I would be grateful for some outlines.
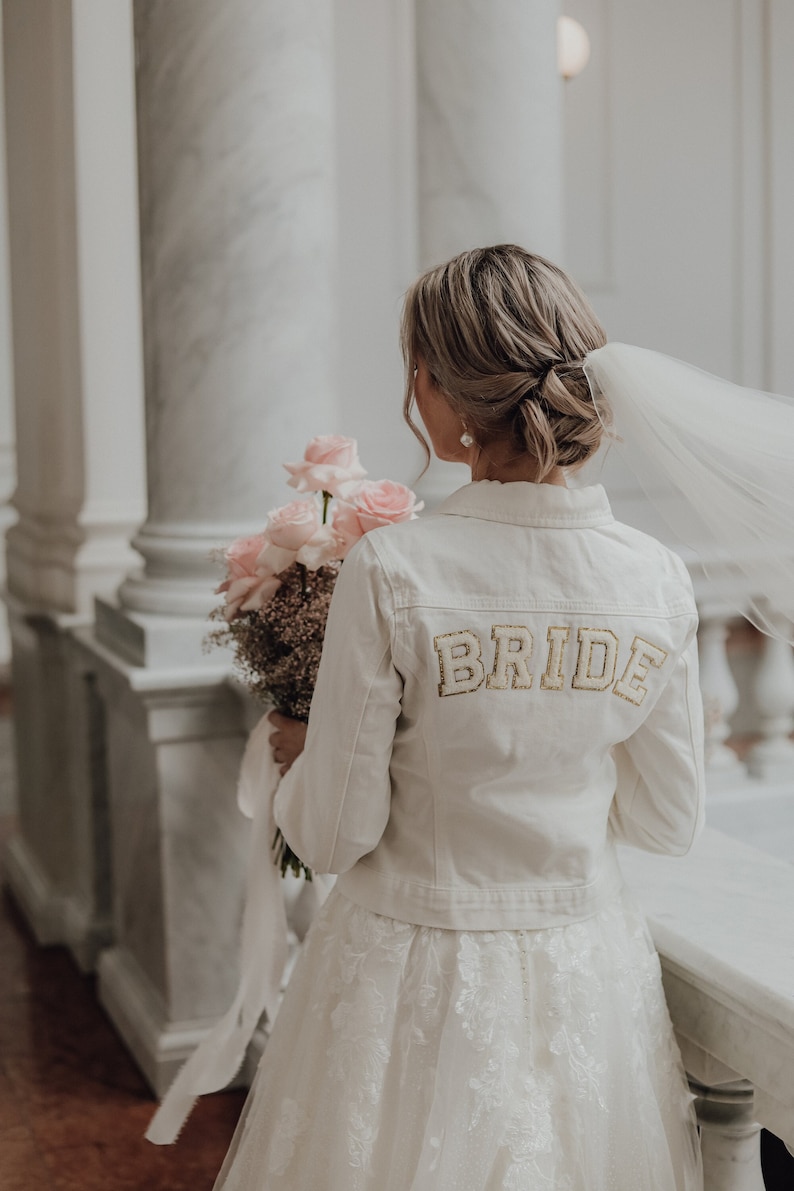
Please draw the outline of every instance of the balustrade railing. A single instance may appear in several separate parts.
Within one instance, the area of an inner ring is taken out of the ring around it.
[[[621,862],[626,880],[639,897],[661,958],[667,1001],[694,1093],[701,1131],[706,1191],[764,1191],[760,1162],[760,1131],[763,1126],[794,1147],[794,914],[794,867],[708,827],[689,854],[681,858],[652,856],[621,848]]]
[[[794,652],[785,641],[759,635],[758,654],[753,672],[744,676],[745,689],[741,690],[730,664],[728,646],[729,629],[735,614],[712,599],[701,602],[699,635],[700,671],[706,726],[706,754],[710,791],[716,798],[746,782],[748,798],[754,787],[752,780],[794,787]],[[753,708],[753,732],[758,738],[742,762],[727,743],[731,735],[731,718],[739,707],[740,697]]]

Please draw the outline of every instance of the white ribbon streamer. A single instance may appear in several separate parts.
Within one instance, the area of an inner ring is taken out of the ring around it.
[[[272,1024],[278,1009],[282,979],[288,957],[288,932],[282,876],[273,859],[272,845],[276,829],[273,813],[274,797],[280,781],[290,782],[293,769],[281,780],[278,766],[273,760],[268,739],[273,730],[265,714],[251,732],[242,761],[238,787],[238,806],[252,821],[252,837],[247,869],[240,949],[240,980],[237,993],[227,1013],[216,1023],[178,1073],[151,1122],[145,1136],[153,1144],[164,1145],[174,1142],[199,1096],[224,1089],[238,1072],[262,1012]],[[327,884],[315,878],[318,904],[327,896]]]

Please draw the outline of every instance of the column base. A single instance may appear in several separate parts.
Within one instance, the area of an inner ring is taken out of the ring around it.
[[[100,958],[100,998],[155,1094],[162,1095],[186,1058],[233,999],[237,984],[239,929],[250,824],[236,806],[236,787],[246,733],[244,704],[229,682],[228,658],[209,666],[199,647],[207,622],[172,622],[170,617],[140,619],[110,605],[108,622],[120,630],[127,623],[141,633],[144,656],[156,655],[159,642],[172,664],[132,665],[127,654],[111,649],[98,631],[80,630],[79,647],[92,658],[105,719],[115,946]],[[169,653],[167,646],[170,627],[176,634]]]
[[[794,744],[785,737],[769,741],[762,741],[753,747],[747,758],[747,766],[749,774],[756,779],[772,783],[785,782],[794,783]]]
[[[156,1097],[162,1098],[183,1064],[211,1029],[215,1019],[181,1022],[168,1019],[162,1000],[131,954],[123,948],[113,947],[102,954],[98,968],[100,1001]],[[250,1072],[245,1064],[229,1087],[245,1086]],[[260,1053],[265,1049],[263,1036]]]
[[[130,666],[161,671],[172,669],[177,670],[202,668],[224,674],[229,670],[229,654],[223,649],[213,650],[204,658],[205,642],[213,624],[207,620],[206,608],[202,615],[192,616],[154,614],[130,610],[109,599],[98,598],[95,603],[94,643],[101,646]]]
[[[99,949],[110,939],[110,900],[107,867],[106,803],[100,721],[92,688],[92,675],[74,650],[73,629],[86,622],[82,617],[47,612],[10,594],[7,599],[13,646],[14,717],[16,742],[18,827],[6,853],[7,881],[39,944],[61,944],[69,947],[81,971],[93,969]]]
[[[112,925],[109,919],[101,921],[78,897],[65,895],[53,886],[21,836],[14,836],[8,842],[3,857],[5,883],[39,945],[64,945],[68,947],[80,971],[85,974],[94,970],[101,950],[108,945],[112,937]]]
[[[169,1021],[159,996],[130,954],[121,948],[113,947],[102,954],[98,967],[99,982],[98,989],[99,999],[155,1096],[160,1099],[164,1096],[181,1067],[213,1027],[216,1019],[201,1022],[187,1021],[182,1023]],[[229,1088],[250,1087],[266,1048],[269,1035],[266,1025],[262,1023],[254,1033],[239,1072],[229,1084]]]
[[[746,766],[740,761],[735,752],[726,746],[722,746],[718,754],[712,754],[707,763],[705,771],[707,791],[709,795],[716,796],[726,793],[746,789],[754,784],[750,778]]]

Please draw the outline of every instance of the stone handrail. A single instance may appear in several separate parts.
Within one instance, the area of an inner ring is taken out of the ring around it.
[[[684,1060],[693,1088],[701,1127],[706,1191],[763,1191],[759,1154],[760,1126],[768,1129],[794,1148],[794,867],[707,827],[689,855],[678,859],[619,849],[624,876],[643,906],[662,962],[665,991]]]

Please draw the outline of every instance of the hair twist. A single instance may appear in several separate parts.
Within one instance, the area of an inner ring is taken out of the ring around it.
[[[407,293],[403,314],[402,343],[407,375],[405,416],[415,433],[425,442],[410,416],[413,398],[413,360],[422,357],[432,378],[482,447],[495,440],[509,440],[517,451],[525,451],[536,460],[539,481],[554,468],[578,466],[599,447],[602,429],[583,369],[584,355],[607,342],[605,334],[583,293],[563,271],[550,262],[511,244],[465,252],[421,276]]]

